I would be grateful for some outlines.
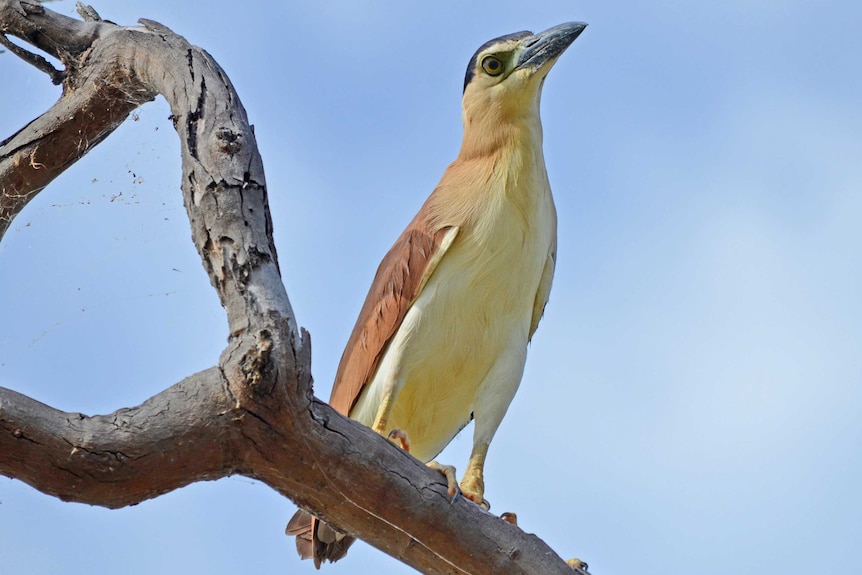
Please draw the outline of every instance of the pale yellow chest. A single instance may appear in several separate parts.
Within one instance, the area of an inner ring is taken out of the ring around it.
[[[397,378],[399,391],[391,413],[390,428],[403,428],[411,439],[413,454],[421,459],[432,459],[470,419],[477,390],[500,355],[512,345],[526,347],[537,290],[556,231],[556,214],[542,164],[535,174],[516,180],[501,177],[497,183],[501,187],[488,193],[469,226],[464,226],[408,313],[392,341],[375,376],[358,403],[352,416],[371,426],[386,378]]]

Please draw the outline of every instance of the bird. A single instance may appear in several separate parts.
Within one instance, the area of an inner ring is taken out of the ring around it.
[[[470,59],[465,76],[462,100],[463,139],[458,156],[445,171],[439,183],[382,260],[339,363],[329,403],[336,411],[377,431],[445,475],[450,495],[460,495],[487,509],[489,505],[484,496],[484,465],[490,444],[521,382],[528,345],[543,315],[554,276],[557,247],[557,216],[543,156],[540,98],[546,76],[560,56],[588,26],[581,22],[568,22],[536,34],[525,31],[500,36],[483,44]],[[323,562],[342,559],[355,538],[330,526],[300,508],[287,525],[286,534],[296,536],[296,547],[302,559],[312,558],[318,570]],[[454,469],[433,460],[469,422],[474,421],[473,446],[462,480],[458,484]]]

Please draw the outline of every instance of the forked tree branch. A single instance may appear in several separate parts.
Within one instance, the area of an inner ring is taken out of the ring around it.
[[[262,161],[245,111],[224,72],[208,54],[156,22],[142,20],[143,28],[126,28],[89,17],[87,23],[56,14],[29,0],[0,0],[0,34],[17,37],[59,59],[65,66],[62,98],[49,110],[0,145],[0,235],[31,198],[118,127],[134,108],[162,93],[168,102],[180,141],[183,163],[182,190],[196,248],[229,318],[229,340],[217,366],[186,378],[135,408],[95,417],[61,412],[11,390],[0,388],[0,472],[58,498],[114,508],[137,503],[194,482],[240,474],[257,479],[328,521],[427,574],[572,574],[572,570],[543,542],[462,499],[452,504],[439,475],[367,428],[345,418],[311,395],[310,338],[299,331],[278,269]]]

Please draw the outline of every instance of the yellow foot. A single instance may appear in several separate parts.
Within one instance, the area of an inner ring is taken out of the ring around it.
[[[410,453],[410,442],[406,432],[400,429],[394,429],[388,433],[388,438],[390,441],[398,443],[405,452]]]
[[[500,517],[505,521],[515,526],[518,526],[517,519],[517,515],[512,512],[504,512]]]
[[[449,495],[453,497],[453,502],[457,500],[461,493],[456,476],[456,471],[454,467],[450,465],[443,465],[435,461],[432,461],[426,464],[430,468],[438,471],[444,475],[447,481]]]
[[[490,503],[484,497],[484,481],[480,473],[475,473],[471,475],[469,469],[460,484],[461,493],[467,498],[486,510],[490,510]]]
[[[589,575],[587,563],[576,558],[565,561],[571,567],[577,572],[582,575]]]

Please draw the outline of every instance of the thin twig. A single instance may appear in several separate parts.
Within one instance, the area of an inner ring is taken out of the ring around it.
[[[4,34],[0,33],[0,43],[10,51],[18,56],[26,62],[49,75],[53,84],[58,85],[62,83],[66,75],[65,70],[57,70],[48,60],[41,56],[30,52],[11,42]]]
[[[98,22],[103,21],[101,17],[98,13],[93,7],[89,5],[85,5],[80,2],[76,2],[76,10],[83,20],[87,22]]]

